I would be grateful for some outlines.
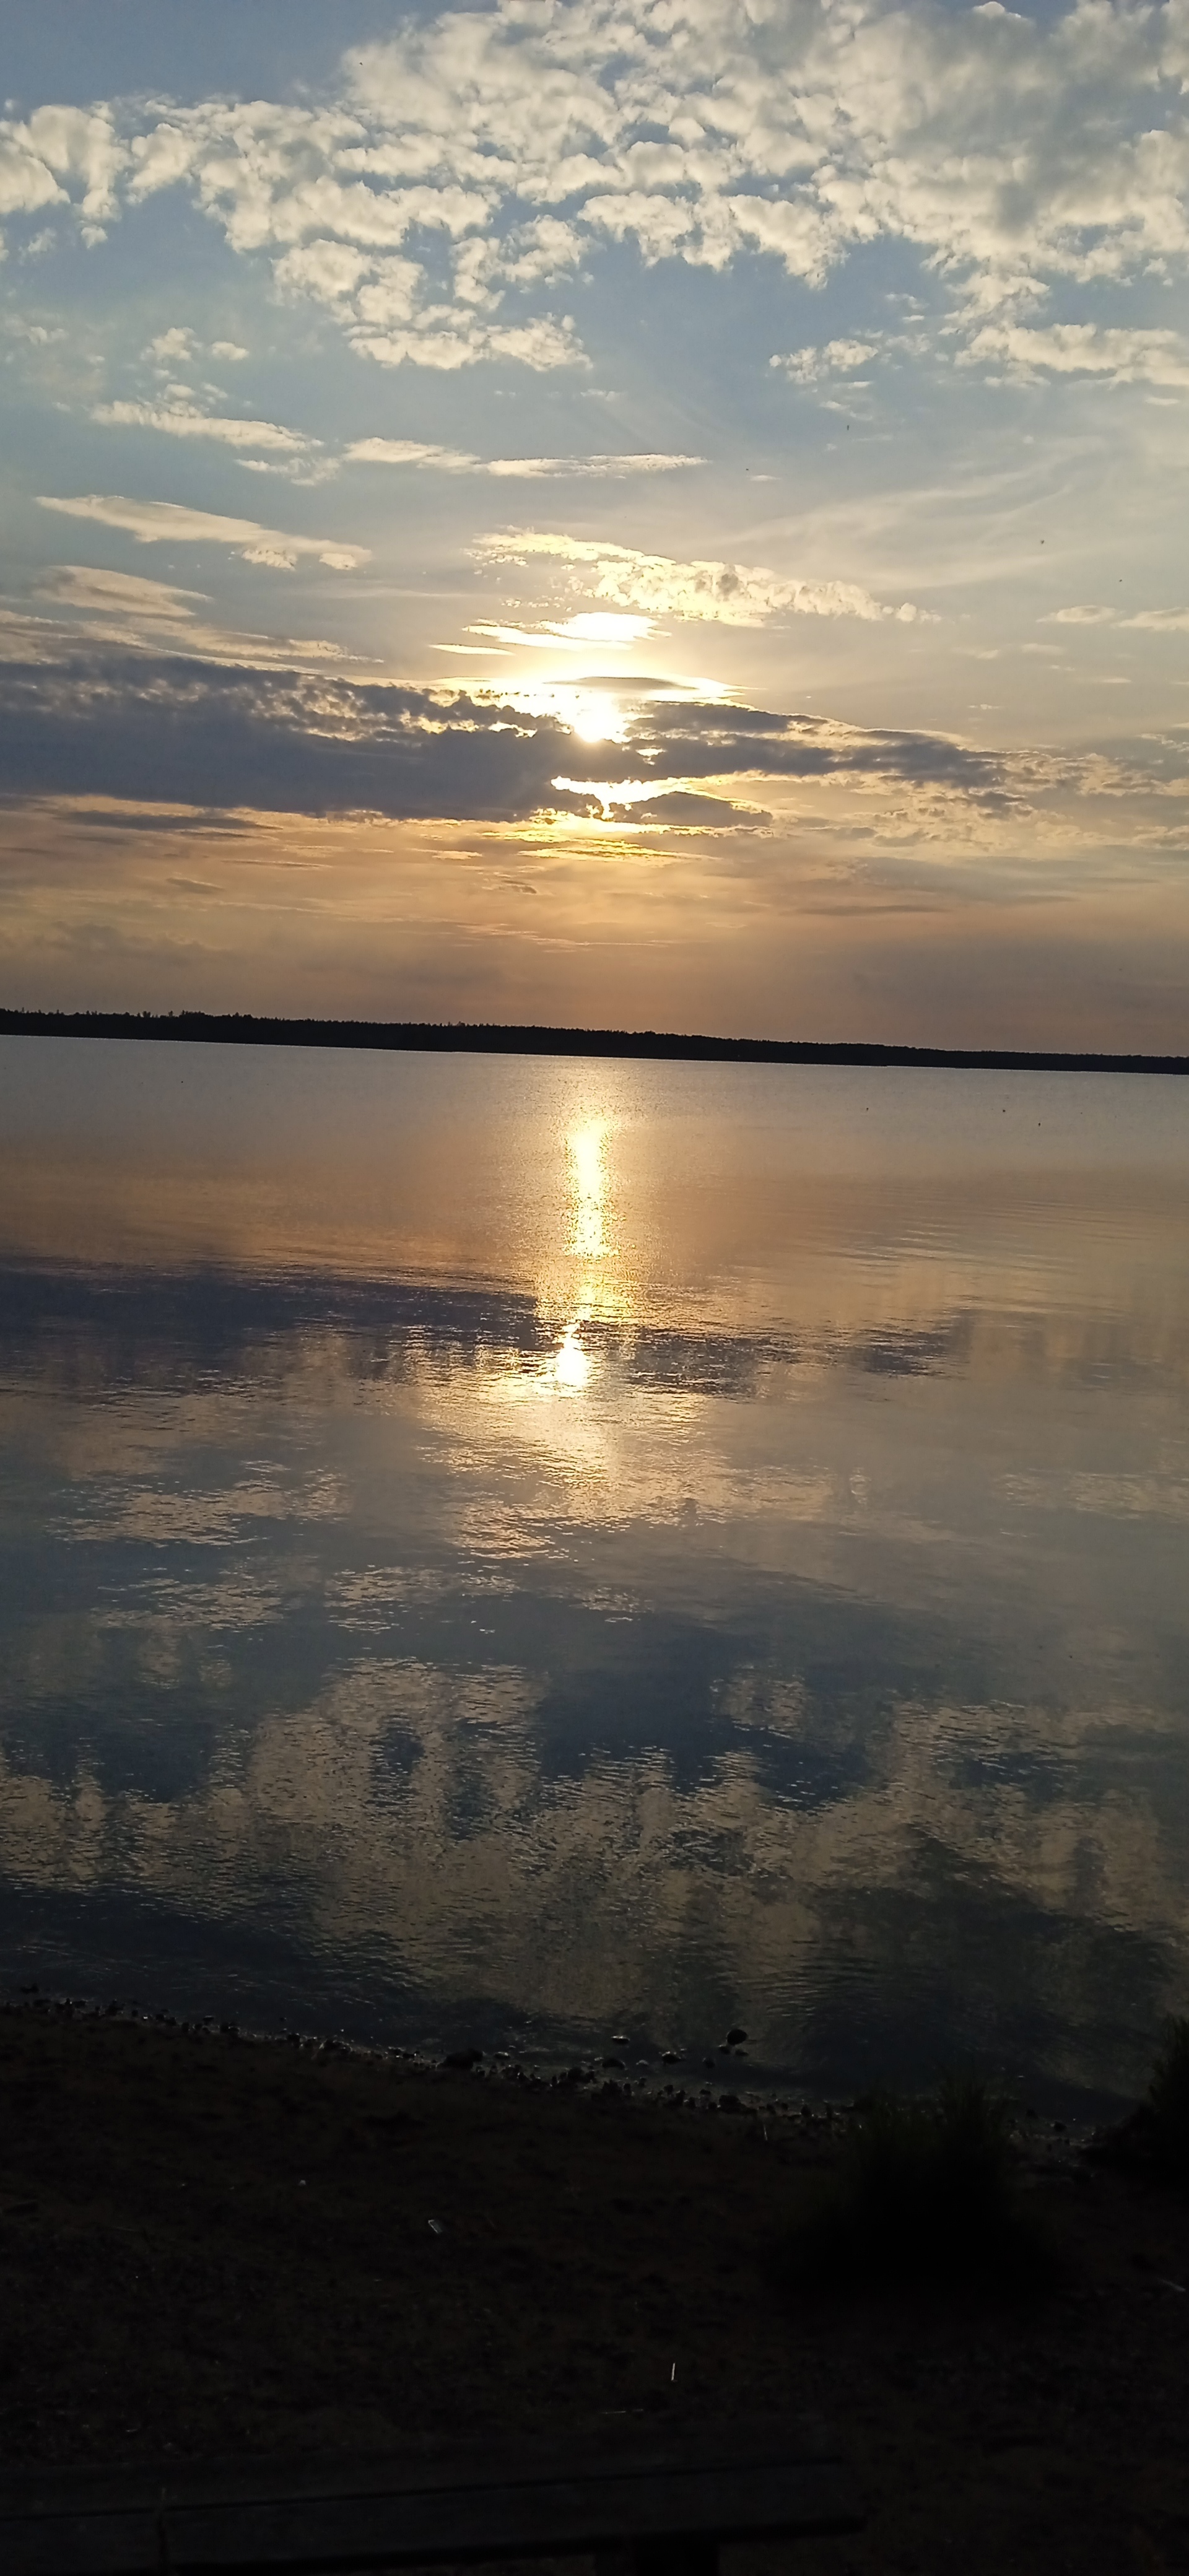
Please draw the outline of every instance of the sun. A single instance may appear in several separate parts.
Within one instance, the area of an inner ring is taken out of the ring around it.
[[[621,711],[614,700],[601,693],[597,694],[575,696],[570,720],[572,729],[577,738],[587,744],[621,740],[623,732],[623,721]]]

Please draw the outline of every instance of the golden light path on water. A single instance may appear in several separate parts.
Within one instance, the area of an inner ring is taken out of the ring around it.
[[[597,1312],[607,1312],[607,1299],[592,1265],[604,1263],[612,1251],[607,1228],[607,1178],[605,1157],[608,1129],[605,1119],[593,1118],[569,1132],[566,1142],[572,1185],[569,1249],[576,1263],[583,1264],[583,1275],[577,1286],[574,1313],[565,1326],[553,1367],[555,1383],[578,1394],[589,1384],[592,1362],[581,1342],[582,1327]]]
[[[1189,2000],[1189,1719],[1183,1537],[1189,1524],[1189,1085],[797,1070],[8,1042],[0,1065],[0,1974],[142,1993],[275,2021],[279,2010],[423,2043],[586,2048],[627,2027],[639,2049],[706,2045],[738,2018],[773,2076],[826,2088],[980,2055],[1053,2098],[1131,2080],[1162,2012]]]
[[[556,1350],[536,1369],[517,1368],[494,1380],[494,1396],[519,1404],[556,1393],[570,1399],[586,1395],[597,1375],[598,1361],[584,1345],[583,1329],[595,1321],[629,1325],[634,1309],[630,1277],[625,1274],[611,1210],[608,1152],[616,1124],[607,1114],[592,1113],[567,1126],[563,1135],[566,1189],[558,1209],[558,1239],[564,1258],[549,1262],[537,1281],[537,1307],[545,1326],[559,1333]],[[579,1462],[574,1427],[563,1415],[556,1424],[552,1443],[573,1471]],[[536,1428],[548,1436],[543,1418]]]

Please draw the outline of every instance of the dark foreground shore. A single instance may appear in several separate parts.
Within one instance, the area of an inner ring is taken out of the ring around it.
[[[824,2414],[860,2473],[871,2515],[860,2538],[726,2552],[726,2575],[928,2572],[1171,2571],[1189,2566],[1189,2294],[1189,2205],[1046,2131],[1019,2150],[1063,2262],[1059,2288],[1018,2300],[916,2293],[792,2296],[778,2287],[773,2254],[791,2211],[840,2148],[842,2118],[676,2107],[625,2095],[612,2076],[554,2086],[30,2005],[0,2012],[0,2462],[117,2462],[271,2454],[401,2452],[428,2441],[613,2433],[641,2420],[739,2423],[809,2410]]]

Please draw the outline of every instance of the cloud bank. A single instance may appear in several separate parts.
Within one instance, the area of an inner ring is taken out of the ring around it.
[[[989,751],[938,733],[843,724],[827,717],[670,696],[626,699],[612,737],[586,740],[553,706],[534,703],[533,694],[410,686],[333,669],[205,659],[186,630],[195,594],[86,570],[60,577],[55,596],[116,626],[114,644],[82,637],[0,661],[0,793],[15,799],[53,795],[311,816],[365,814],[400,819],[523,821],[552,812],[642,814],[655,821],[707,820],[707,782],[833,783],[940,793],[985,815],[1030,815],[1036,800],[1056,792],[1083,798],[1142,793],[1179,799],[1163,830],[1185,841],[1180,748],[1166,755],[1164,781],[1094,755]],[[758,818],[722,803],[721,821]],[[672,802],[695,795],[697,808]]]

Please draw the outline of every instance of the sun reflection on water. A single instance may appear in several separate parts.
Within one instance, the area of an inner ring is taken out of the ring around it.
[[[603,1260],[612,1249],[607,1233],[607,1178],[604,1155],[609,1123],[604,1118],[592,1118],[568,1134],[566,1142],[571,1175],[571,1209],[572,1223],[569,1249],[578,1259]]]
[[[560,1345],[552,1361],[551,1374],[555,1384],[566,1391],[577,1393],[585,1389],[591,1376],[592,1362],[579,1339],[583,1317],[576,1319],[565,1328]]]
[[[606,1150],[616,1123],[606,1114],[590,1113],[567,1124],[564,1130],[566,1189],[563,1238],[565,1271],[540,1285],[539,1299],[541,1314],[552,1313],[559,1340],[544,1373],[546,1384],[566,1397],[586,1393],[599,1373],[597,1355],[584,1346],[584,1329],[596,1320],[625,1318],[627,1291],[620,1271]]]
[[[509,1404],[532,1436],[579,1477],[606,1472],[594,1425],[618,1372],[639,1306],[637,1226],[623,1227],[625,1175],[617,1169],[616,1142],[633,1123],[631,1105],[621,1106],[613,1088],[593,1090],[569,1074],[560,1085],[550,1136],[550,1173],[539,1202],[544,1221],[535,1268],[535,1306],[541,1341],[532,1357],[519,1353],[492,1374],[490,1400]]]

